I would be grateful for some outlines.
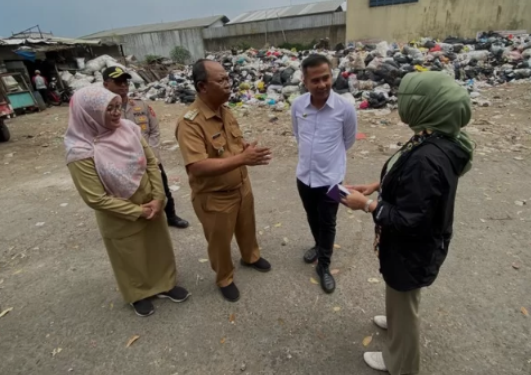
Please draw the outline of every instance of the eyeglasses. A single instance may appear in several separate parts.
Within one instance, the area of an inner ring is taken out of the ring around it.
[[[225,77],[218,80],[209,80],[205,82],[213,82],[222,85],[228,83],[230,85],[232,85],[233,81],[230,77]]]
[[[116,85],[121,86],[123,85],[128,86],[130,81],[131,80],[125,79],[112,79],[112,80]]]
[[[112,113],[120,113],[121,115],[122,110],[122,106],[120,105],[109,105],[107,108],[107,112]]]

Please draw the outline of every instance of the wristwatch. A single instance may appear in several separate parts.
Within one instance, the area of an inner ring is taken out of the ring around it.
[[[370,206],[374,201],[375,200],[369,199],[366,203],[364,207],[364,211],[367,213],[370,213]]]

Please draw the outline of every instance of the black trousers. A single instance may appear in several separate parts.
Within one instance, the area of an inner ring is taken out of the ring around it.
[[[48,93],[48,89],[39,89],[38,91],[43,99],[44,103],[47,104],[49,103]]]
[[[169,187],[168,179],[162,164],[158,164],[161,172],[163,184],[165,192],[167,198],[167,202],[165,208],[165,212],[168,220],[169,219],[173,218],[176,216],[175,205],[174,199],[173,199],[171,191]]]
[[[329,187],[312,188],[297,180],[297,186],[307,217],[311,232],[314,238],[316,246],[318,250],[318,263],[322,266],[327,268],[330,264],[334,247],[336,231],[336,220],[339,204],[326,195]]]

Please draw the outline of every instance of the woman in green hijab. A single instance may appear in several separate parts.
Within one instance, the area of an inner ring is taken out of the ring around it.
[[[364,354],[365,363],[376,370],[387,371],[393,375],[418,374],[420,370],[419,308],[421,288],[429,286],[434,282],[447,255],[452,233],[455,199],[459,177],[470,170],[474,146],[467,134],[462,130],[471,120],[471,105],[468,93],[446,74],[435,72],[407,74],[401,83],[398,94],[399,113],[403,122],[409,125],[415,134],[383,167],[380,182],[372,184],[348,187],[351,193],[344,201],[352,210],[362,210],[372,214],[376,227],[375,250],[379,256],[380,270],[386,283],[386,315],[374,316],[374,324],[387,331],[389,341],[382,352],[369,352]],[[379,191],[378,199],[374,201],[367,196]]]

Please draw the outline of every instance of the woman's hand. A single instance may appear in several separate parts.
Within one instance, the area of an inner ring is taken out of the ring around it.
[[[145,206],[141,206],[142,212],[140,215],[140,217],[146,219],[151,215],[152,211],[150,207]]]
[[[369,200],[365,195],[360,192],[356,190],[352,190],[350,195],[349,195],[345,198],[342,199],[342,202],[350,208],[350,209],[355,210],[364,210],[366,205]]]
[[[146,218],[147,220],[151,220],[160,216],[161,213],[163,208],[163,201],[158,200],[154,200],[141,206],[143,209],[146,208],[151,210],[151,212]]]
[[[355,191],[359,192],[367,196],[372,194],[380,188],[380,184],[379,182],[375,182],[375,183],[363,185],[345,185],[345,188],[352,192]]]

